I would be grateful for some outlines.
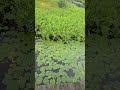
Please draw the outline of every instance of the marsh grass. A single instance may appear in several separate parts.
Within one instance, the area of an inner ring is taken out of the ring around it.
[[[67,8],[51,7],[48,7],[51,5],[47,4],[46,6],[49,6],[46,8],[41,8],[37,5],[36,4],[35,13],[35,21],[36,19],[35,23],[36,37],[40,37],[41,35],[41,38],[45,40],[47,39],[51,39],[50,36],[52,36],[54,40],[56,38],[57,40],[64,39],[62,40],[67,41],[72,40],[81,41],[79,40],[84,41],[85,33],[85,9],[83,8],[78,8],[77,6],[71,5],[69,2]]]

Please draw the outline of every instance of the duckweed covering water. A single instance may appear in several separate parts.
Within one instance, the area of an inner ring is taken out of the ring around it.
[[[36,83],[39,84],[43,84],[54,83],[52,84],[58,83],[71,82],[75,82],[79,81],[84,80],[85,76],[84,70],[85,70],[85,60],[84,54],[85,56],[84,49],[85,51],[84,45],[86,44],[82,43],[81,44],[78,42],[70,42],[70,44],[64,44],[61,42],[56,42],[48,41],[44,41],[42,42],[36,42],[36,68],[35,73]]]

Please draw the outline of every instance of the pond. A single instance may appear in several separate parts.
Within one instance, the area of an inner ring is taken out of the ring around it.
[[[44,41],[36,40],[35,51],[36,52],[35,57],[36,60],[35,65],[35,76],[36,84],[43,84],[41,85],[47,84],[64,83],[74,82],[78,82],[82,80],[85,80],[85,43],[81,43],[76,41],[71,41],[70,43],[66,44],[62,43],[64,42],[57,41],[59,42],[48,41]]]

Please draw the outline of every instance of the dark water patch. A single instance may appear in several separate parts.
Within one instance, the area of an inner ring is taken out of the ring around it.
[[[41,74],[41,71],[37,69],[36,73],[37,72],[39,74]]]
[[[69,77],[74,77],[75,75],[75,74],[72,69],[67,70],[69,71],[65,70],[64,70],[67,74]]]
[[[49,64],[45,64],[47,65],[43,64],[40,66],[36,65],[39,63],[37,62],[35,62],[35,71],[38,71],[36,70],[46,66],[49,66]]]
[[[61,78],[64,76],[62,75],[58,76]]]
[[[49,37],[49,39],[54,41],[58,41],[58,38],[50,34]]]
[[[40,53],[41,52],[37,50],[35,54],[35,60],[36,60]]]
[[[44,79],[49,76],[46,75],[42,77],[42,80],[41,85],[46,85],[44,83]]]
[[[39,69],[39,66],[37,66],[38,61],[37,63],[35,60],[35,72],[38,67]]]
[[[58,73],[60,69],[61,68],[57,69],[52,69],[53,72]]]
[[[57,82],[57,77],[53,78],[55,79],[55,82]]]
[[[51,57],[54,61],[55,62],[58,64],[63,65],[65,65],[65,63],[61,61],[56,60],[58,59],[53,59],[53,57]]]
[[[65,65],[65,63],[61,61],[58,61],[57,64],[60,64]]]
[[[52,77],[47,80],[51,81],[49,80],[54,79]]]

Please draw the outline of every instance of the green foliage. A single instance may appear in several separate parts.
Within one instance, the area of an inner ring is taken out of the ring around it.
[[[36,80],[36,84],[47,84],[52,83],[50,84],[60,83],[73,82],[77,82],[85,79],[85,72],[84,74],[85,68],[85,64],[84,58],[85,60],[85,54],[84,49],[85,51],[84,42],[83,44],[79,44],[81,43],[74,41],[76,42],[71,42],[71,44],[64,44],[61,42],[56,42],[48,41],[45,41],[41,42],[36,42],[35,50],[36,52],[39,51],[42,53],[38,54],[36,61],[38,69],[37,67],[36,69],[35,76]],[[64,71],[69,71],[71,68],[73,71],[74,72],[70,72],[68,73]],[[43,78],[44,77],[46,78]]]
[[[41,38],[41,42],[39,42],[39,39],[37,40],[36,41],[35,51],[37,56],[36,57],[36,70],[35,74],[36,84],[47,84],[51,83],[52,84],[59,83],[74,82],[78,82],[85,79],[85,75],[84,58],[85,60],[84,53],[85,50],[84,45],[85,45],[83,42],[82,46],[79,41],[84,41],[85,33],[85,10],[84,8],[80,8],[74,5],[67,2],[64,1],[66,0],[45,0],[46,2],[44,3],[48,4],[49,3],[53,5],[53,7],[41,8],[39,6],[36,1],[35,14],[35,25],[36,37],[39,38]],[[67,42],[69,41],[70,44],[63,44],[64,41]],[[53,40],[57,39],[58,42],[50,41],[51,39]],[[39,52],[40,50],[40,53],[36,53]],[[56,2],[51,2],[54,1]]]
[[[116,6],[118,4],[116,3],[115,5],[114,1],[109,2],[109,4],[106,4],[104,0],[100,1],[100,3],[98,2],[90,1],[88,0],[87,4],[89,8],[86,8],[86,18],[87,16],[86,21],[86,26],[89,27],[91,27],[87,29],[89,34],[91,33],[89,32],[93,32],[97,34],[98,35],[100,35],[101,32],[101,36],[105,37],[106,38],[119,38],[120,34],[119,25],[118,23],[120,22],[120,19],[115,19],[119,17],[119,9],[118,9],[120,5]],[[115,7],[110,7],[113,6]],[[98,8],[93,8],[96,7]]]
[[[35,72],[33,68],[34,68],[34,28],[34,4],[33,0],[1,0],[0,17],[0,22],[1,20],[0,27],[0,66],[1,66],[0,68],[3,69],[0,73],[2,78],[1,77],[1,82],[2,88],[0,88],[2,90],[17,90],[21,89],[22,90],[26,90],[33,89],[34,87],[34,80],[31,79],[34,77],[34,72]],[[28,81],[30,81],[26,84],[24,84]],[[28,71],[30,72],[25,72]],[[5,85],[2,85],[3,84]],[[3,89],[4,88],[6,89]]]
[[[51,39],[49,37],[51,34],[53,37],[59,39],[57,40],[61,40],[60,38],[61,36],[64,41],[73,39],[74,36],[75,38],[75,40],[80,40],[84,41],[85,33],[85,9],[83,8],[79,8],[75,6],[69,4],[69,5],[66,9],[56,8],[58,7],[54,8],[44,9],[36,7],[35,14],[35,20],[36,20],[35,24],[36,36],[42,36],[42,39],[47,39],[47,40]]]

